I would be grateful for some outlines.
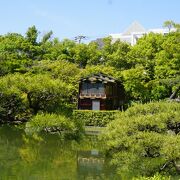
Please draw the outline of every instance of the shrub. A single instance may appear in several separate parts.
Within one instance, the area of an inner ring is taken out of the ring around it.
[[[116,116],[119,112],[120,111],[100,111],[84,110],[77,110],[73,111],[73,117],[75,120],[80,122],[86,126],[98,126],[103,127],[105,126],[110,122],[114,120]]]
[[[151,115],[164,112],[171,111],[180,111],[180,106],[176,103],[169,103],[165,101],[162,101],[158,102],[153,102],[145,104],[136,104],[128,109],[125,114],[129,117],[134,116],[146,115],[151,114]]]
[[[136,105],[130,108],[125,112],[121,113],[117,119],[109,124],[107,128],[102,135],[107,148],[107,151],[113,158],[112,162],[118,167],[119,173],[128,172],[139,175],[146,175],[150,176],[157,172],[166,171],[173,174],[174,173],[179,172],[178,165],[179,165],[180,149],[180,103],[164,102],[154,102],[148,104],[140,105]]]
[[[59,133],[62,135],[74,135],[76,136],[80,134],[83,128],[80,126],[80,124],[77,124],[73,121],[62,115],[52,114],[38,114],[32,118],[31,121],[27,122],[26,125],[26,132],[28,133],[39,132],[46,131],[44,132],[55,133]]]

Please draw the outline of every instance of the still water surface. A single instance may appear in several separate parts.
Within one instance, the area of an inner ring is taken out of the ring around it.
[[[104,179],[102,180],[111,179],[119,179],[116,174],[114,168],[110,166],[109,162],[105,157],[103,151],[103,143],[98,140],[96,136],[87,136],[78,142],[74,140],[63,140],[57,135],[44,134],[38,135],[27,135],[24,131],[14,127],[4,126],[0,126],[0,180],[15,180],[42,180],[47,179],[54,180],[52,179],[67,180],[77,180],[85,179],[89,180],[94,179]]]

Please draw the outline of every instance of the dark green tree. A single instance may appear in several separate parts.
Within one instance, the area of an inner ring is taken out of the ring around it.
[[[35,26],[34,24],[32,27],[29,27],[26,33],[26,37],[27,41],[32,43],[32,45],[36,45],[37,43],[38,31],[36,27]]]
[[[179,149],[180,149],[180,107],[179,103],[157,102],[143,105],[142,104],[136,105],[130,108],[125,112],[121,113],[116,120],[109,124],[105,132],[102,136],[104,142],[107,146],[107,151],[113,158],[112,162],[118,167],[119,174],[127,174],[146,175],[151,176],[156,173],[167,172],[171,174],[179,173],[180,171],[179,167],[180,163],[179,159],[180,153]]]

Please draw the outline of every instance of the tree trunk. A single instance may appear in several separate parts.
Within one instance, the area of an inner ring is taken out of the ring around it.
[[[174,99],[176,96],[180,88],[180,87],[179,85],[175,91],[174,91],[170,97],[170,99]]]

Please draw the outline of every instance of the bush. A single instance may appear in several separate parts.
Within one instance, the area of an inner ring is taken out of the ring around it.
[[[62,135],[75,135],[75,136],[79,135],[80,132],[81,134],[82,128],[83,130],[82,126],[79,125],[81,124],[77,124],[66,117],[62,115],[50,114],[38,114],[32,118],[32,120],[26,123],[26,132],[28,133],[41,132],[43,131],[51,133],[58,133]]]
[[[179,167],[180,147],[180,103],[164,102],[155,102],[147,104],[141,105],[135,105],[134,107],[130,107],[126,112],[121,113],[117,119],[111,123],[110,123],[102,136],[106,145],[108,154],[110,154],[113,158],[112,162],[118,167],[119,173],[128,173],[140,175],[145,175],[152,176],[154,173],[163,171],[174,174],[175,172],[179,173],[178,165]]]
[[[180,111],[180,106],[176,103],[169,103],[165,101],[161,101],[159,102],[153,102],[145,104],[136,104],[128,109],[125,114],[125,115],[129,117],[133,116],[148,115],[148,114],[151,115],[164,112],[171,111],[178,111],[176,112]]]
[[[73,111],[73,118],[77,121],[81,122],[81,124],[84,124],[86,126],[96,126],[103,127],[105,126],[110,122],[114,120],[116,116],[119,112],[120,111],[100,111],[84,110],[77,110]]]

